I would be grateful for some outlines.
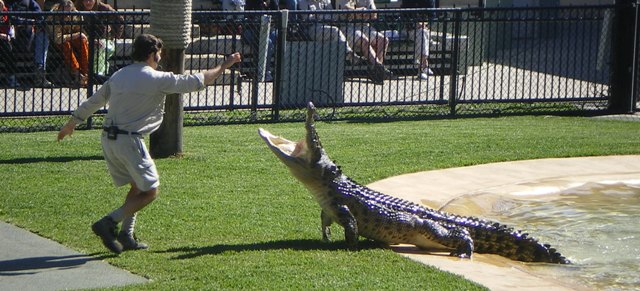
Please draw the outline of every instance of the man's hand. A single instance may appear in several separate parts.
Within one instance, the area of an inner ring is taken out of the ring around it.
[[[223,67],[225,69],[227,69],[234,65],[234,64],[242,61],[241,54],[238,52],[236,52],[226,57]]]
[[[72,120],[70,120],[62,127],[57,136],[57,141],[59,141],[63,140],[65,136],[71,136],[73,133],[75,129],[76,124],[77,123]]]
[[[220,76],[224,71],[242,60],[240,52],[236,52],[226,57],[225,61],[221,64],[209,70],[203,71],[204,79],[204,84],[209,85],[213,84],[214,80]]]

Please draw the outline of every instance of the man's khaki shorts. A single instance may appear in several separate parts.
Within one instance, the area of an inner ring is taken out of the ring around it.
[[[133,182],[140,191],[147,191],[159,187],[159,176],[154,162],[150,157],[142,136],[136,135],[118,134],[116,140],[107,139],[107,133],[103,132],[101,138],[104,156],[110,173],[112,177],[114,184],[119,187]]]

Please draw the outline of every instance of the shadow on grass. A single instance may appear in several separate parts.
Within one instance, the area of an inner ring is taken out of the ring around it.
[[[85,255],[79,254],[78,255],[48,256],[31,257],[9,260],[0,261],[0,276],[13,276],[34,274],[38,272],[37,270],[57,268],[55,269],[67,269],[76,268],[90,261],[96,261],[111,257],[108,255],[95,256],[94,254]]]
[[[103,156],[94,155],[92,156],[87,156],[65,157],[43,157],[35,158],[37,157],[29,158],[18,158],[12,159],[0,160],[0,164],[25,164],[45,162],[53,162],[60,163],[76,161],[99,160],[104,160]]]
[[[301,239],[303,240],[284,240],[252,243],[231,245],[223,244],[210,246],[173,248],[162,251],[157,251],[157,253],[174,253],[179,254],[173,259],[188,259],[206,255],[216,255],[228,252],[266,251],[273,250],[287,250],[306,251],[329,250],[346,250],[347,246],[344,241],[326,242],[319,240]],[[385,247],[384,244],[370,240],[363,240],[358,242],[358,250],[375,249]]]

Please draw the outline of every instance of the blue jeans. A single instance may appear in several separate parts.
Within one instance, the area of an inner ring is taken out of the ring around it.
[[[46,69],[47,54],[49,46],[49,38],[47,34],[44,30],[39,29],[35,34],[34,41],[35,42],[34,49],[34,62],[37,67],[41,68]]]
[[[31,27],[28,27],[20,29],[16,29],[16,45],[18,50],[22,50],[29,51],[33,49],[34,53],[34,62],[37,67],[46,68],[46,64],[47,54],[49,46],[49,39],[47,33],[41,27],[36,27],[35,32],[36,33],[32,32]]]

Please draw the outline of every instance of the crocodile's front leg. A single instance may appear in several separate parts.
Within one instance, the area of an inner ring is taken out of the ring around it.
[[[348,248],[352,250],[356,250],[358,241],[358,231],[357,222],[354,216],[346,205],[338,205],[336,213],[338,217],[338,223],[344,227],[345,234],[345,238]]]
[[[323,210],[321,210],[321,226],[323,238],[323,241],[327,242],[331,240],[331,231],[330,227],[333,222],[332,218]]]

